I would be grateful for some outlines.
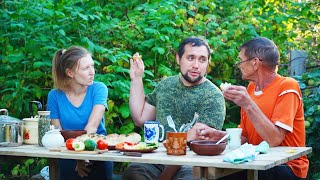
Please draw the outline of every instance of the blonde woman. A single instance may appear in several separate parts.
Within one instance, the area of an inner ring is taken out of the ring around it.
[[[106,135],[106,129],[104,123],[105,104],[107,99],[108,89],[103,83],[98,82],[94,82],[95,71],[94,62],[89,51],[84,48],[77,46],[73,46],[65,50],[59,50],[56,52],[52,62],[52,71],[55,88],[49,92],[48,99],[47,108],[50,112],[51,124],[62,129],[76,130],[77,129],[83,129],[87,131],[87,133],[94,133]],[[60,168],[60,180],[64,179],[68,180],[73,179],[112,179],[112,174],[113,166],[112,162],[103,162],[99,161],[90,163],[82,161],[68,160],[60,160],[59,164]]]

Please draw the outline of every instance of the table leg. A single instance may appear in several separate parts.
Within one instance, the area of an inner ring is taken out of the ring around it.
[[[237,173],[241,171],[243,171],[243,169],[235,169],[223,168],[205,167],[193,167],[193,177],[197,179],[201,178],[200,179],[202,180],[207,179],[218,179],[232,174]]]
[[[247,180],[258,180],[258,170],[247,170]]]
[[[200,179],[203,180],[207,180],[208,178],[208,167],[200,167]]]
[[[49,158],[48,160],[49,162],[49,172],[50,180],[59,180],[59,170],[58,159]]]

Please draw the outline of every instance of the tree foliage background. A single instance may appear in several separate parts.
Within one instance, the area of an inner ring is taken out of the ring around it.
[[[243,1],[233,0],[224,1],[220,0],[213,1],[209,0],[130,0],[97,0],[93,1],[85,0],[50,0],[45,1],[35,0],[31,1],[3,0],[0,4],[0,70],[0,107],[8,109],[10,115],[19,118],[30,117],[28,105],[31,100],[38,100],[45,104],[49,90],[53,88],[53,83],[51,75],[51,60],[55,52],[59,49],[75,45],[83,46],[91,51],[96,64],[96,80],[104,82],[109,87],[109,111],[105,114],[108,133],[128,133],[134,131],[141,132],[134,125],[130,116],[128,102],[130,82],[129,73],[129,59],[135,51],[142,54],[146,69],[144,78],[145,92],[151,92],[161,78],[178,73],[179,68],[175,62],[175,50],[182,39],[189,36],[201,36],[207,39],[213,51],[209,71],[207,77],[217,85],[225,81],[235,84],[246,84],[240,79],[239,72],[233,66],[236,62],[239,46],[248,39],[258,36],[264,36],[273,40],[279,47],[281,54],[280,74],[287,75],[288,62],[290,50],[297,49],[305,50],[308,55],[307,65],[312,68],[303,76],[296,78],[301,81],[302,89],[306,89],[309,93],[304,96],[306,114],[314,119],[308,131],[307,143],[314,148],[311,157],[311,167],[309,171],[309,178],[320,178],[320,174],[315,170],[319,168],[320,158],[316,154],[319,149],[319,137],[320,110],[319,101],[319,89],[320,76],[316,71],[319,64],[320,4],[315,1],[281,0],[247,0]],[[239,108],[228,101],[227,106],[227,116],[224,127],[234,126],[239,123]],[[42,166],[35,162],[22,164],[8,176],[29,176],[35,172],[31,170],[22,170],[32,166]],[[316,82],[308,84],[310,78]],[[0,178],[7,175],[0,173]]]

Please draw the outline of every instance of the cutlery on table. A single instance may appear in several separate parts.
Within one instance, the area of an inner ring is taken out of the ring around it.
[[[222,141],[229,137],[229,134],[227,134],[224,136],[217,142],[215,143],[218,144],[222,142]]]
[[[138,152],[123,152],[123,155],[129,156],[142,157],[142,153]]]
[[[186,124],[184,122],[184,125],[183,123],[179,129],[179,132],[184,132],[182,130],[185,128]]]
[[[169,127],[172,127],[170,128],[174,129],[175,132],[177,132],[176,127],[175,129],[175,124],[170,114],[168,117],[167,115],[167,120]]]
[[[195,112],[193,120],[189,123],[187,123],[182,125],[179,130],[181,131],[179,132],[186,132],[191,129],[196,122],[197,122],[199,115],[198,116],[197,112]]]

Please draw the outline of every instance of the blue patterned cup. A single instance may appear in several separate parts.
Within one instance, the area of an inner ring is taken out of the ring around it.
[[[161,141],[163,141],[164,135],[164,127],[157,121],[146,121],[144,124],[144,139],[145,143],[155,143]],[[161,130],[161,138],[159,138],[160,136],[160,128]]]

